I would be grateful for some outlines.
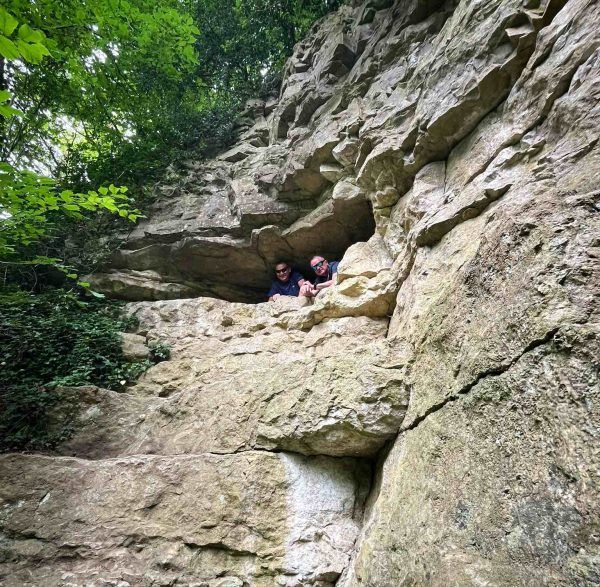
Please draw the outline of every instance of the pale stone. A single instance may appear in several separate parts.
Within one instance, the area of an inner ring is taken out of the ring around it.
[[[357,243],[348,249],[342,261],[338,267],[338,284],[351,277],[364,276],[362,277],[371,278],[383,271],[391,269],[393,260],[387,248],[383,239],[378,235],[374,235],[369,241],[361,243]]]
[[[381,472],[379,495],[371,513],[352,569],[340,585],[388,585],[392,576],[394,584],[460,585],[492,584],[505,586],[533,584],[593,585],[597,576],[597,550],[587,539],[600,514],[595,483],[593,435],[598,431],[598,375],[590,361],[600,350],[597,344],[589,344],[599,334],[577,327],[563,331],[557,338],[527,352],[502,373],[488,376],[478,381],[469,393],[433,412],[417,426],[399,436]]]
[[[6,455],[0,458],[2,477],[13,481],[0,489],[1,525],[12,540],[3,544],[3,560],[0,564],[0,578],[6,587],[26,584],[59,585],[66,575],[75,586],[93,581],[114,584],[120,580],[139,585],[155,581],[184,584],[202,581],[223,585],[225,573],[260,587],[272,586],[273,576],[285,575],[285,585],[316,584],[324,573],[342,573],[358,531],[358,522],[367,487],[363,480],[368,478],[364,465],[353,460],[299,457],[260,452],[248,452],[240,455],[138,456],[97,461],[39,456]],[[67,555],[75,547],[82,556]],[[22,549],[23,539],[32,545]],[[321,549],[326,535],[327,551]]]
[[[89,409],[79,417],[79,432],[60,449],[67,454],[114,454],[118,446],[125,453],[157,452],[163,454],[210,452],[226,453],[254,448],[285,449],[307,454],[326,454],[336,456],[371,456],[397,433],[405,413],[408,395],[394,368],[386,367],[390,350],[384,340],[387,322],[370,318],[357,319],[320,317],[320,323],[308,332],[281,329],[288,317],[298,314],[295,298],[284,298],[274,303],[239,307],[240,312],[230,312],[227,303],[200,299],[181,302],[132,305],[132,311],[149,337],[167,341],[173,348],[171,360],[153,366],[126,395],[95,391],[89,401],[98,407],[93,418],[87,416]],[[141,419],[139,399],[130,398],[132,394],[160,396],[156,400],[148,401]],[[314,313],[324,310],[320,302],[305,309],[307,318],[314,321]],[[191,311],[196,330],[188,329]],[[119,428],[114,430],[114,417],[118,414]]]
[[[336,200],[346,200],[350,201],[355,200],[364,200],[365,198],[364,192],[357,186],[347,181],[339,181],[334,187],[332,194],[332,198],[334,201],[334,207],[336,204]]]
[[[354,165],[358,154],[359,142],[356,138],[346,138],[333,148],[332,153],[333,156],[342,166],[347,167]]]
[[[343,174],[343,168],[337,165],[329,164],[322,164],[319,169],[320,173],[329,181],[333,183],[337,182],[341,178]]]
[[[241,145],[235,147],[224,153],[218,156],[218,159],[228,162],[233,163],[240,161],[255,153],[255,149],[250,145]]]
[[[150,350],[146,344],[146,338],[143,336],[131,333],[122,333],[120,334],[122,341],[122,348],[123,356],[127,359],[134,360],[147,359],[149,355]]]

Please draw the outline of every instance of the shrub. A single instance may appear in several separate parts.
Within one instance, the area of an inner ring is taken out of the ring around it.
[[[170,359],[171,350],[169,345],[161,341],[153,341],[149,344],[150,352],[150,359],[155,363],[156,363]]]
[[[48,425],[50,412],[62,401],[54,389],[58,386],[95,385],[119,391],[133,381],[151,365],[150,361],[127,362],[122,355],[120,333],[131,326],[131,320],[121,317],[121,304],[96,300],[84,300],[74,293],[61,290],[55,290],[35,295],[18,291],[0,293],[0,450],[51,448],[72,433],[72,420],[67,419],[58,430]],[[166,347],[157,342],[152,358],[156,361],[168,356]],[[67,410],[75,410],[74,406],[63,406]]]

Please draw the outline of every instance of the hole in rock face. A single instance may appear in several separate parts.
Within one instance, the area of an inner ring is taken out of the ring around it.
[[[319,255],[330,261],[340,261],[348,247],[357,242],[367,241],[374,233],[375,225],[371,208],[367,202],[363,200],[338,210],[335,214],[325,216],[313,225],[302,226],[302,221],[297,229],[291,229],[281,240],[273,238],[271,246],[260,247],[265,263],[267,275],[265,286],[257,301],[264,301],[266,292],[271,282],[275,277],[273,269],[275,264],[279,261],[285,261],[302,274],[307,280],[314,281],[316,276],[310,265],[311,256]],[[266,235],[269,241],[272,236],[267,229],[260,234],[259,243]]]
[[[179,225],[174,222],[175,230],[164,236],[149,233],[129,246],[118,250],[103,272],[90,276],[96,289],[114,298],[132,301],[204,297],[211,297],[233,302],[256,303],[267,301],[266,295],[274,278],[274,265],[281,260],[286,261],[311,281],[316,277],[309,264],[310,259],[315,253],[333,261],[340,261],[348,247],[357,242],[367,241],[374,234],[375,224],[371,206],[360,189],[345,181],[333,190],[330,186],[318,197],[313,196],[314,208],[307,210],[291,224],[272,224],[274,220],[267,212],[260,223],[260,207],[254,219],[254,228],[239,226],[232,229],[210,229],[207,234],[187,234],[178,231]],[[285,202],[291,209],[295,205],[305,207],[305,201]]]
[[[362,194],[350,192],[347,197],[328,199],[287,228],[265,223],[243,239],[200,237],[185,238],[173,243],[156,243],[136,251],[123,251],[125,258],[129,263],[128,268],[137,272],[156,273],[163,291],[133,296],[121,296],[127,299],[150,299],[181,298],[202,296],[213,297],[233,302],[257,303],[266,301],[266,295],[275,276],[274,265],[282,259],[302,273],[306,279],[313,280],[315,275],[309,264],[311,256],[318,254],[332,261],[339,261],[348,247],[356,242],[368,240],[374,234],[375,224],[371,207]]]
[[[357,242],[368,240],[374,234],[375,226],[371,207],[364,197],[355,197],[344,200],[329,200],[287,228],[283,228],[273,225],[265,225],[254,230],[249,239],[242,242],[219,242],[191,239],[183,243],[169,256],[179,275],[179,280],[192,285],[196,290],[194,295],[214,297],[234,302],[257,303],[266,301],[266,295],[275,276],[274,267],[277,262],[284,260],[311,282],[316,277],[308,262],[315,253],[331,261],[340,261],[349,246]],[[175,297],[190,297],[184,295]]]

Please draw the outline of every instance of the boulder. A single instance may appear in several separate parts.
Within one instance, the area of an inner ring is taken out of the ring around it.
[[[122,343],[122,350],[124,358],[131,360],[140,360],[147,359],[149,356],[150,350],[146,344],[146,337],[131,333],[121,333]]]

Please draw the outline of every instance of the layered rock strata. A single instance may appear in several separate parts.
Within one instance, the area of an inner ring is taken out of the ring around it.
[[[77,433],[53,455],[8,455],[1,458],[1,530],[0,580],[9,585],[146,585],[395,587],[399,585],[594,585],[600,583],[598,417],[598,308],[600,68],[600,10],[593,0],[371,1],[345,7],[315,27],[289,60],[279,101],[251,106],[256,120],[238,145],[215,161],[190,167],[175,190],[135,232],[96,284],[115,295],[138,300],[127,307],[139,320],[138,337],[169,341],[173,358],[154,367],[125,395],[97,389],[61,390],[66,398],[80,397]],[[269,264],[282,255],[301,263],[317,247],[327,254],[342,254],[337,285],[303,308],[293,300],[254,305],[194,296],[200,294],[235,300],[256,298],[267,282]]]
[[[359,529],[372,474],[370,458],[396,433],[406,411],[408,396],[389,360],[390,348],[385,339],[387,320],[368,318],[326,320],[309,331],[285,329],[283,316],[298,314],[296,300],[253,306],[201,298],[129,305],[128,311],[139,319],[139,336],[171,343],[173,358],[150,369],[127,394],[91,388],[60,389],[67,405],[76,406],[76,434],[57,449],[59,455],[10,455],[0,458],[3,478],[12,482],[0,486],[3,537],[0,579],[6,585],[85,585],[92,584],[241,586],[246,585],[333,585],[347,567]],[[60,409],[55,416],[57,426],[64,424],[65,413]]]

